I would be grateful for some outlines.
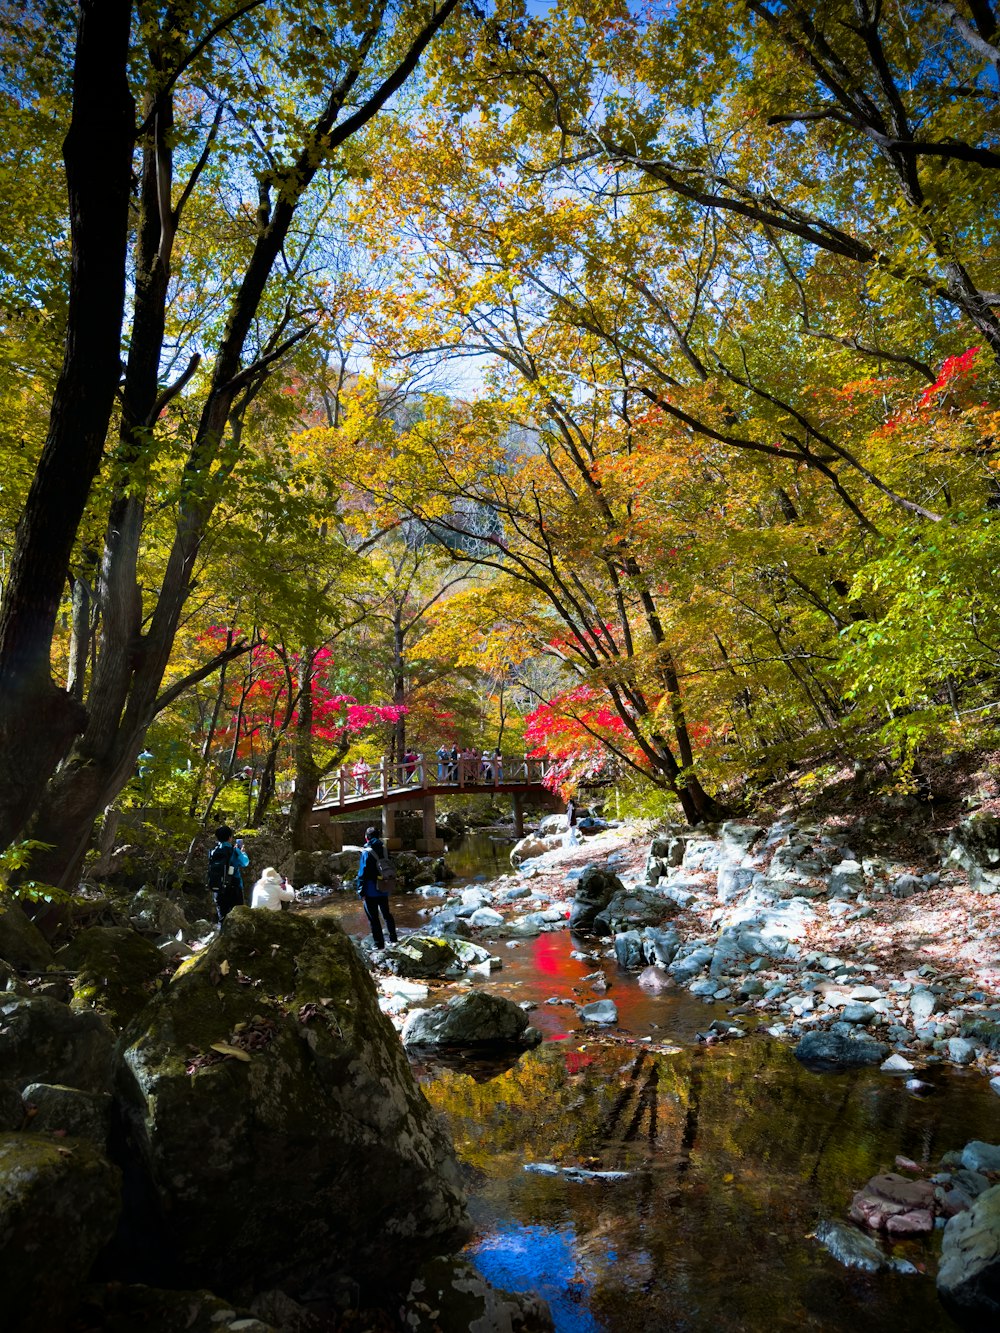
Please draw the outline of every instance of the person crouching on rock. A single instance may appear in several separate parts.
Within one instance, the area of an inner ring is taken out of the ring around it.
[[[375,948],[381,950],[386,946],[379,912],[384,918],[390,941],[395,943],[397,939],[395,921],[389,909],[389,896],[381,882],[383,875],[380,853],[384,854],[383,845],[374,826],[366,829],[366,839],[361,855],[357,877],[358,893],[362,900],[366,916],[371,927]]]
[[[292,901],[296,898],[294,889],[275,867],[266,867],[253,887],[250,908],[274,911],[281,911],[283,901]]]

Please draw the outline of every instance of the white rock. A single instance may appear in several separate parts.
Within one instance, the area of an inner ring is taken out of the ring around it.
[[[885,1060],[880,1067],[885,1072],[907,1072],[913,1069],[914,1065],[901,1055],[896,1052]]]

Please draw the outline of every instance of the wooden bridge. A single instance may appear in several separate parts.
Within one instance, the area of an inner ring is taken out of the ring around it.
[[[409,760],[394,762],[384,758],[374,767],[361,762],[341,769],[319,787],[314,813],[330,834],[336,829],[331,817],[381,808],[382,835],[389,849],[399,845],[395,835],[395,813],[398,805],[421,805],[423,826],[417,849],[432,854],[445,849],[436,832],[436,798],[440,796],[495,794],[508,794],[512,797],[515,833],[523,837],[523,796],[527,794],[552,800],[552,793],[542,782],[554,766],[548,758],[513,757],[444,760],[435,755],[417,755]]]

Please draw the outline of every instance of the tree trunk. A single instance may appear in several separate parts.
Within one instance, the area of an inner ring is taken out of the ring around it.
[[[310,650],[303,650],[299,663],[298,686],[299,699],[295,728],[295,786],[289,810],[289,832],[292,850],[296,856],[313,850],[311,828],[312,816],[320,778],[320,771],[315,759],[312,742],[313,710],[313,675],[314,653]],[[298,859],[295,872],[301,874]]]
[[[72,240],[72,260],[66,342],[61,372],[53,395],[48,433],[17,531],[0,620],[0,845],[6,845],[22,830],[51,775],[87,719],[79,703],[53,683],[50,672],[51,643],[75,538],[103,453],[119,377],[135,110],[126,75],[131,9],[130,0],[82,0],[75,58],[72,120],[64,146]]]

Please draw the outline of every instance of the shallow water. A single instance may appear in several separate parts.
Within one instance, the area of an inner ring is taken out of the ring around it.
[[[810,1235],[819,1220],[845,1219],[853,1192],[902,1153],[933,1170],[942,1154],[975,1138],[1000,1142],[1000,1101],[979,1076],[948,1069],[929,1074],[934,1090],[926,1099],[909,1095],[900,1079],[873,1071],[819,1076],[800,1067],[787,1046],[762,1036],[708,1048],[693,1039],[723,1008],[704,1005],[684,992],[652,997],[605,957],[597,964],[570,958],[571,949],[590,945],[559,931],[507,948],[504,941],[481,940],[505,960],[485,985],[497,992],[539,1004],[531,1016],[546,1041],[508,1068],[465,1059],[414,1066],[428,1098],[448,1122],[466,1175],[476,1235],[468,1250],[485,1276],[503,1288],[538,1291],[550,1301],[559,1332],[663,1330],[763,1333],[772,1329],[877,1331],[912,1322],[928,1332],[956,1328],[938,1302],[933,1281],[939,1237],[896,1246],[892,1252],[929,1271],[916,1275],[858,1273],[837,1264]],[[615,1036],[584,1028],[571,1006],[546,1004],[548,998],[580,1000],[581,978],[602,966],[621,1017]],[[417,927],[429,900],[401,894],[393,903],[401,927]],[[580,1179],[524,1169],[534,1164],[626,1173],[612,1180]],[[367,929],[361,908],[339,899],[331,908],[354,934]],[[500,843],[499,868],[506,868],[506,847]]]

